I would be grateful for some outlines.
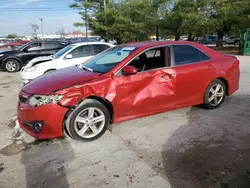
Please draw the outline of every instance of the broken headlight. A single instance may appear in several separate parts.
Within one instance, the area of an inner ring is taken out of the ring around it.
[[[63,95],[48,95],[50,96],[42,95],[35,95],[31,96],[28,100],[28,104],[34,107],[40,106],[52,103],[57,104],[63,97]]]

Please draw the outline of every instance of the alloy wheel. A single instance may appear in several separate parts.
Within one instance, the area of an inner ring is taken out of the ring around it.
[[[209,92],[208,101],[211,106],[215,106],[219,105],[222,101],[224,97],[224,89],[222,85],[220,84],[215,84],[210,88]]]
[[[7,61],[5,66],[7,70],[11,72],[15,71],[17,67],[15,62],[11,61]]]
[[[99,109],[94,107],[90,107],[81,111],[76,117],[74,123],[74,128],[76,132],[80,137],[85,138],[92,138],[98,135],[103,129],[105,125],[105,116],[103,112]]]

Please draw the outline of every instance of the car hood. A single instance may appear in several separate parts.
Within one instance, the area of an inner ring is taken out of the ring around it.
[[[12,50],[8,50],[10,49],[6,50],[1,50],[0,48],[0,56],[2,54],[6,55],[11,54],[15,51]]]
[[[42,63],[46,61],[49,61],[54,59],[52,55],[50,56],[40,56],[36,58],[35,58],[30,61],[29,62],[26,66],[27,67],[28,67],[38,64]]]
[[[62,69],[41,76],[33,80],[23,87],[22,92],[24,92],[28,94],[34,94],[47,95],[55,91],[66,88],[76,85],[81,84],[95,78],[99,77],[100,73],[89,72],[81,69],[76,66],[66,68]]]

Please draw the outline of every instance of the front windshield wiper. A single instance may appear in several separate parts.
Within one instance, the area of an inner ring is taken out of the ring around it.
[[[82,65],[81,68],[90,72],[92,72],[94,71],[90,68],[86,67]]]

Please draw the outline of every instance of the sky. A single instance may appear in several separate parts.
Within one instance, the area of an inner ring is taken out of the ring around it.
[[[66,32],[70,32],[74,30],[80,30],[84,32],[84,28],[77,28],[73,26],[73,22],[81,22],[80,16],[75,9],[68,8],[69,4],[73,2],[73,0],[0,0],[0,36],[6,36],[11,33],[15,33],[19,36],[32,35],[33,32],[31,28],[30,23],[39,25],[39,29],[38,33],[41,33],[41,23],[40,18],[44,19],[43,20],[43,28],[44,34],[55,34],[58,29],[64,28]]]

